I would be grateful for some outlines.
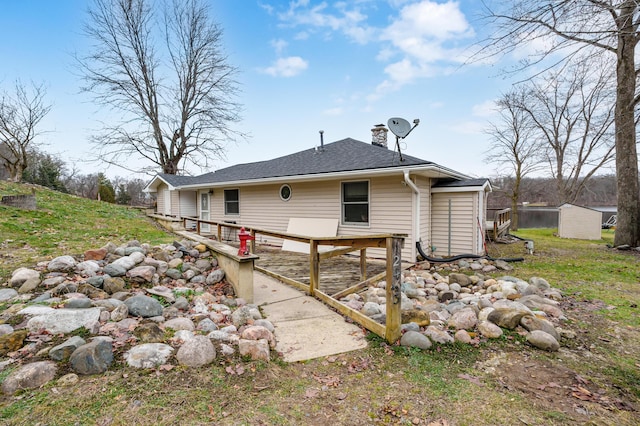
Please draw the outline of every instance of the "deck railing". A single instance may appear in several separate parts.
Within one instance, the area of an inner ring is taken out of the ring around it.
[[[340,236],[316,237],[280,232],[245,226],[234,223],[205,220],[192,217],[184,217],[184,225],[195,223],[195,231],[200,235],[203,224],[215,227],[218,241],[222,241],[222,233],[225,228],[238,230],[243,227],[254,239],[250,241],[249,250],[255,254],[255,236],[260,235],[295,241],[309,244],[309,259],[310,281],[308,285],[292,278],[278,274],[255,265],[255,269],[306,292],[325,303],[390,343],[397,341],[401,334],[401,249],[407,234],[380,234],[361,236]],[[361,282],[333,295],[327,294],[320,290],[320,261],[333,257],[349,253],[360,251],[360,268]],[[372,283],[382,279],[386,280],[386,324],[380,324],[360,312],[340,303],[339,299],[363,289]],[[366,275],[366,248],[386,248],[386,271],[368,279]],[[319,246],[334,246],[332,250],[320,252]]]
[[[494,212],[494,217],[492,229],[492,233],[490,236],[491,239],[495,241],[496,240],[507,233],[511,225],[511,209],[509,208],[508,208]]]

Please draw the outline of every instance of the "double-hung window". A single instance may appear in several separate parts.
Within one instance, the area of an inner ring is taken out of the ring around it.
[[[231,189],[229,190],[224,190],[224,203],[225,215],[239,215],[239,189]]]
[[[369,181],[359,181],[357,182],[342,182],[342,224],[369,224]]]

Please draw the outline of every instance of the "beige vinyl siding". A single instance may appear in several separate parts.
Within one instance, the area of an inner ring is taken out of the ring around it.
[[[240,214],[236,216],[224,216],[223,189],[216,189],[211,199],[211,217],[213,221],[233,220],[242,225],[276,231],[286,232],[290,217],[302,218],[341,219],[341,180],[315,182],[289,183],[292,193],[289,201],[282,201],[279,194],[281,184],[239,187]],[[367,180],[369,184],[369,213],[370,223],[366,225],[338,225],[338,235],[363,235],[379,233],[402,233],[411,234],[411,189],[402,184],[402,174],[393,177],[353,180],[356,181]],[[410,261],[412,241],[407,240],[402,253],[403,259]],[[367,249],[368,256],[384,257],[386,252],[382,249]],[[281,245],[281,240],[272,237],[258,236],[259,240],[265,241],[270,244]]]
[[[435,256],[444,257],[453,256],[458,254],[469,253],[475,254],[475,249],[477,241],[476,231],[477,227],[474,224],[477,211],[477,200],[476,193],[463,193],[432,193],[432,207],[431,228],[432,236],[431,245],[436,247]],[[451,229],[449,229],[449,200],[451,200]],[[449,248],[449,231],[451,235],[451,245]]]
[[[412,256],[413,239],[412,230],[412,212],[416,210],[412,203],[412,189],[403,183],[404,177],[400,174],[396,176],[370,179],[370,203],[369,210],[370,219],[369,226],[339,225],[339,235],[362,235],[382,233],[394,233],[407,234],[401,256],[403,260],[411,262],[416,261]],[[367,249],[367,256],[384,258],[386,254],[384,249]],[[340,185],[337,190],[340,191]]]
[[[171,213],[169,213],[173,216],[179,216],[180,208],[180,199],[179,192],[174,190],[175,191],[170,191],[171,207]]]

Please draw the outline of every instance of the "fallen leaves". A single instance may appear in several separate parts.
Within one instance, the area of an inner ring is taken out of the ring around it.
[[[328,387],[337,387],[341,382],[341,381],[340,377],[334,376],[329,375],[324,377],[316,374],[313,374],[313,378],[318,382]]]
[[[235,366],[227,366],[225,369],[226,372],[231,375],[237,375],[239,376],[245,373],[245,369],[243,365],[242,364],[238,364]]]
[[[458,374],[458,376],[457,377],[461,379],[466,380],[479,386],[484,386],[484,385],[477,376],[473,376],[466,374]]]

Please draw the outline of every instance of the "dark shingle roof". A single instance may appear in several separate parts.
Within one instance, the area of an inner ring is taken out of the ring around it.
[[[414,157],[403,154],[401,163],[398,153],[393,150],[348,138],[336,142],[325,144],[323,149],[317,149],[313,148],[270,160],[236,165],[194,177],[166,175],[162,174],[158,176],[175,186],[194,185],[282,177],[341,172],[396,167],[402,167],[422,165],[430,165],[434,163]]]

